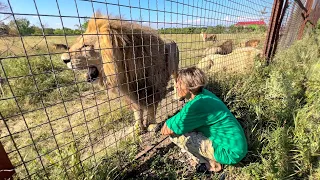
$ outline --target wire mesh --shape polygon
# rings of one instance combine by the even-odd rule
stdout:
[[[287,8],[284,19],[282,22],[282,26],[280,32],[280,39],[279,46],[286,48],[293,44],[292,43],[300,38],[300,31],[305,32],[310,32],[311,28],[310,28],[312,24],[316,25],[319,18],[320,17],[315,17],[314,19],[310,19],[310,15],[314,12],[316,12],[319,7],[319,3],[320,3],[318,0],[301,0],[297,1],[293,0],[289,0],[288,8]]]
[[[273,1],[269,0],[254,1],[248,0],[237,1],[229,0],[225,1],[165,0],[148,1],[136,0],[49,0],[45,1],[35,0],[9,0],[1,3],[0,10],[1,17],[0,78],[1,89],[0,110],[1,115],[0,128],[0,140],[15,168],[17,177],[23,179],[72,179],[98,176],[102,166],[105,172],[113,172],[114,167],[129,163],[144,147],[157,143],[158,136],[151,130],[141,135],[136,133],[139,129],[135,124],[137,118],[161,123],[181,108],[182,104],[173,98],[173,79],[169,79],[170,71],[169,64],[178,59],[168,57],[174,53],[175,47],[167,40],[173,40],[179,48],[179,68],[196,66],[204,70],[210,78],[232,74],[249,73],[257,56],[261,55],[272,8]],[[296,39],[296,31],[302,20],[299,16],[301,10],[292,2],[285,18],[285,34],[281,39],[286,47]],[[101,76],[94,81],[86,76],[92,69],[93,61]],[[97,24],[102,20],[105,24],[104,29],[113,29],[107,33],[101,32]],[[73,68],[72,63],[82,61],[81,70]],[[89,34],[85,32],[88,26],[88,21],[92,16],[91,29]],[[106,27],[115,21],[120,24],[116,27]],[[121,41],[109,40],[116,34]],[[118,70],[106,69],[112,63]],[[108,16],[96,16],[98,11]],[[76,54],[81,54],[81,58],[73,58]],[[105,52],[121,52],[111,55]],[[146,25],[154,30],[147,30]],[[62,55],[70,58],[62,59]],[[143,113],[141,109],[149,110]],[[102,82],[102,86],[95,82]],[[105,42],[111,42],[107,46]],[[118,82],[109,81],[114,79]]]

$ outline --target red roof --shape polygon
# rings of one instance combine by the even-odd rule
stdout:
[[[267,24],[263,21],[247,21],[245,22],[239,22],[235,24],[235,26],[239,26],[252,25],[265,25]]]

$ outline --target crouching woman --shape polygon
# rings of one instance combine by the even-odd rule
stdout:
[[[227,107],[216,95],[204,88],[206,81],[205,75],[200,69],[193,67],[179,71],[176,87],[179,98],[185,98],[189,100],[180,111],[180,112],[167,120],[160,131],[164,135],[170,135],[170,139],[184,151],[187,151],[193,158],[193,163],[199,163],[197,169],[200,172],[208,171],[218,172],[222,170],[222,164],[231,165],[237,164],[244,158],[247,152],[247,141],[243,129],[237,120]]]

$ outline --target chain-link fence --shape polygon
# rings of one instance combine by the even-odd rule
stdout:
[[[0,86],[1,90],[0,109],[0,140],[5,151],[0,151],[3,164],[2,171],[11,174],[14,170],[17,178],[46,179],[68,179],[96,177],[103,166],[104,171],[112,173],[116,166],[122,167],[133,160],[146,147],[151,147],[161,141],[153,125],[164,121],[181,107],[182,103],[174,98],[174,78],[179,68],[196,66],[204,70],[209,77],[239,73],[249,73],[256,59],[263,55],[263,47],[268,45],[270,33],[274,2],[270,0],[256,1],[247,0],[239,1],[229,1],[159,0],[153,1],[131,0],[48,0],[44,1],[34,0],[10,0],[1,2],[0,7],[1,20],[0,29]],[[304,20],[300,15],[303,11],[296,1],[282,3],[280,10],[286,9],[280,32],[282,46],[289,46],[298,37],[299,29]],[[315,1],[311,3],[311,9],[318,8],[319,2]]]
[[[274,34],[270,33],[269,36],[274,36],[274,44],[278,45],[282,48],[286,48],[290,46],[293,42],[302,38],[305,33],[310,33],[311,27],[317,26],[317,22],[320,16],[319,13],[320,2],[316,0],[307,0],[303,1],[297,0],[298,1],[290,0],[284,1],[275,1],[275,17],[270,21],[277,22],[270,28],[276,30]],[[274,52],[277,48],[273,46]]]

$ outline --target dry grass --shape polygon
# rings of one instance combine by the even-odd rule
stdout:
[[[61,52],[62,51],[55,51],[53,47],[53,44],[58,44],[60,43],[69,45],[74,43],[74,42],[78,36],[49,36],[45,38],[41,36],[25,36],[21,38],[19,37],[1,37],[0,40],[1,43],[0,48],[0,57],[15,56],[24,56],[26,55],[24,50],[26,50],[27,55],[36,55],[40,52],[45,54]],[[47,44],[49,48],[49,52],[47,46]]]

